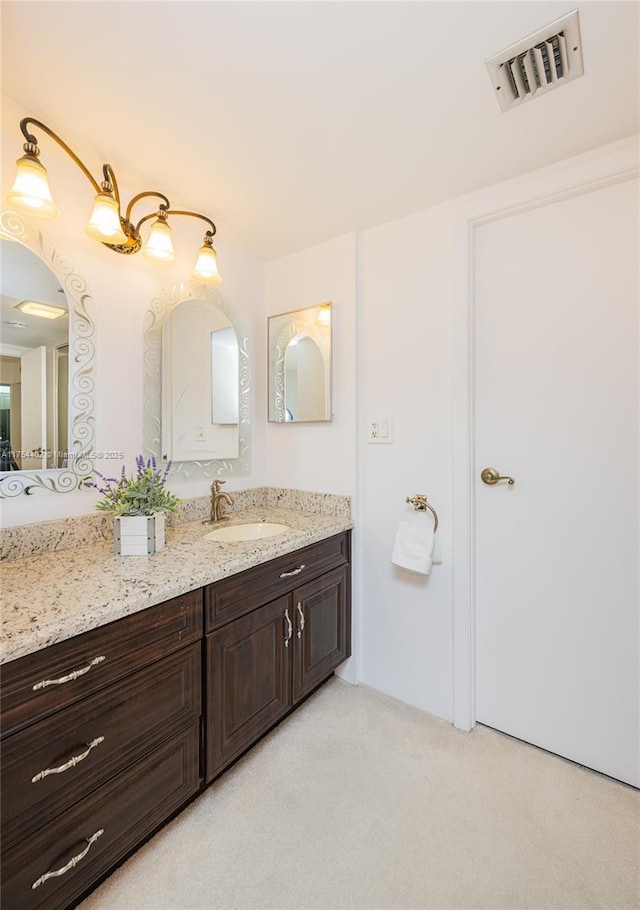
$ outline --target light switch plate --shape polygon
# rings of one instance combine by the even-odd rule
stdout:
[[[367,438],[367,442],[371,444],[389,444],[393,442],[393,421],[391,417],[373,417],[368,419]]]

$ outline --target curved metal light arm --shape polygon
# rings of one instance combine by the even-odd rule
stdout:
[[[106,181],[112,186],[114,197],[118,206],[118,210],[120,210],[120,196],[117,182],[114,171],[109,164],[103,164],[103,175]]]
[[[20,127],[27,143],[37,149],[38,143],[37,138],[31,134],[28,130],[27,124],[33,124],[43,131],[58,143],[58,144],[74,161],[83,172],[90,182],[98,194],[103,191],[88,169],[81,160],[65,142],[52,130],[43,123],[33,118],[25,118],[20,122]],[[103,167],[103,172],[106,180],[113,183],[116,194],[116,199],[119,199],[117,192],[117,185],[110,165],[106,164]]]
[[[212,238],[216,233],[216,227],[212,220],[205,216],[199,213],[189,211],[168,209],[166,213],[169,216],[177,215],[188,216],[198,218],[210,224],[211,230],[206,232]]]
[[[167,205],[161,205],[160,208],[166,216],[180,215],[194,217],[203,220],[210,225],[211,229],[206,232],[208,238],[213,238],[217,230],[215,224],[207,217],[199,213],[183,210],[174,210],[168,207],[170,202],[166,199]],[[157,211],[143,217],[137,224],[134,229],[136,234],[139,234],[139,230],[142,224],[151,219],[157,217]],[[139,194],[140,196],[147,195],[155,195],[152,193],[146,194]],[[127,212],[130,212],[128,207]]]
[[[131,224],[130,217],[133,207],[140,199],[151,196],[159,198],[164,201],[160,206],[161,211],[167,211],[170,206],[169,199],[162,193],[155,191],[146,191],[137,194],[132,198],[127,207],[125,215],[125,221],[127,225]],[[153,217],[156,217],[157,213],[155,212],[143,217],[134,228],[136,235],[139,231],[140,225],[145,221]]]

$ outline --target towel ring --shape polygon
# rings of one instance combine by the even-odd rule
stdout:
[[[413,505],[416,511],[425,511],[429,510],[432,514],[434,518],[434,534],[437,530],[439,522],[437,513],[433,506],[428,502],[425,494],[416,494],[412,497],[407,497],[405,502]]]

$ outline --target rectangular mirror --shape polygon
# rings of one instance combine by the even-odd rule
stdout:
[[[331,370],[332,310],[331,303],[327,302],[317,306],[268,317],[268,361],[269,365],[268,400],[268,418],[270,422],[315,422],[331,420],[331,393],[332,375]]]
[[[229,327],[215,330],[211,333],[212,379],[212,411],[211,420],[212,424],[229,425],[237,425],[239,421],[239,353],[237,337],[233,328]]]

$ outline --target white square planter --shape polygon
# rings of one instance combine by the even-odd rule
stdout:
[[[156,553],[165,546],[165,513],[157,513],[151,516],[120,516],[114,517],[114,530],[115,552],[119,555],[151,555]]]

